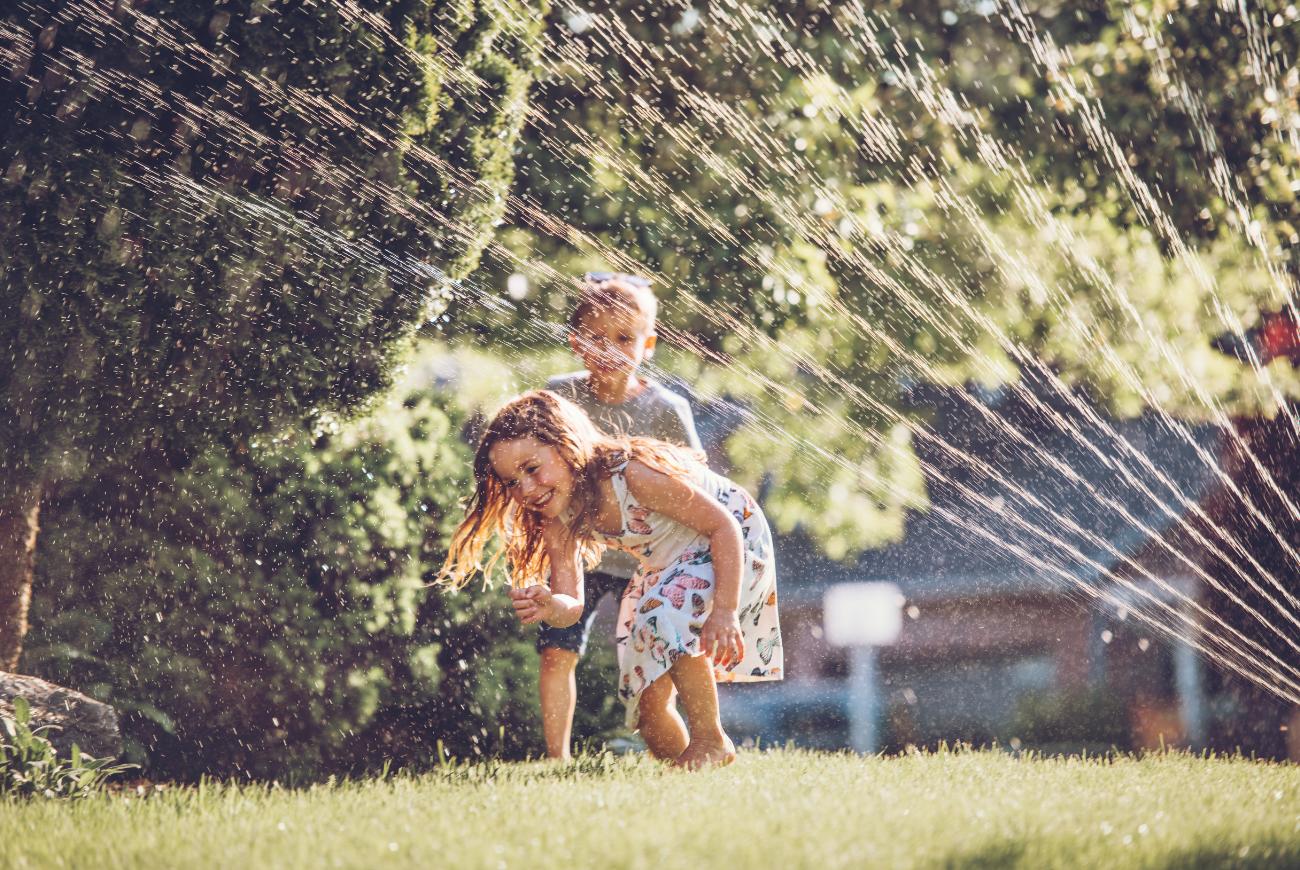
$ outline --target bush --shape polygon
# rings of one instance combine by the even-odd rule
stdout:
[[[1111,693],[1097,687],[1081,690],[1032,693],[1021,700],[1012,717],[1007,737],[1018,739],[1025,748],[1047,751],[1071,751],[1088,750],[1101,752],[1130,748],[1131,734],[1127,712],[1121,700]]]
[[[348,771],[390,759],[406,764],[429,759],[439,741],[460,755],[524,752],[536,745],[535,657],[500,593],[446,595],[424,588],[442,559],[445,537],[459,517],[457,501],[466,490],[470,456],[460,434],[464,416],[433,396],[417,393],[320,438],[297,432],[277,443],[253,443],[209,450],[184,474],[109,473],[58,493],[45,508],[34,626],[25,663],[30,670],[111,703],[122,712],[128,758],[145,764],[151,776],[190,778],[203,774],[301,778]]]
[[[110,758],[98,759],[81,753],[75,743],[67,759],[60,759],[55,748],[44,733],[54,726],[30,728],[30,707],[26,700],[20,697],[14,700],[14,718],[0,716],[0,797],[83,798],[95,793],[109,777],[130,769],[135,765],[113,765]]]

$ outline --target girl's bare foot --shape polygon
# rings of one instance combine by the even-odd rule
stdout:
[[[692,739],[686,748],[673,764],[678,767],[689,770],[698,770],[709,767],[720,767],[728,765],[736,759],[736,750],[733,742],[725,735],[721,735],[717,738]]]

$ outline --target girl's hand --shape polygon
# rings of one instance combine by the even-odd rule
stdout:
[[[701,631],[701,650],[719,666],[726,667],[740,662],[744,652],[742,631],[735,610],[723,610],[716,607],[703,624]]]
[[[521,589],[510,589],[509,594],[516,614],[523,624],[532,624],[546,620],[551,615],[553,600],[553,594],[547,586],[539,584],[534,584]]]

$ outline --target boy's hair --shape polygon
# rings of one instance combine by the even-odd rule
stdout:
[[[579,555],[588,570],[597,565],[605,547],[596,540],[592,525],[600,479],[608,478],[621,463],[632,458],[660,472],[679,477],[689,477],[695,464],[703,464],[704,458],[700,453],[651,438],[613,438],[600,433],[579,406],[552,392],[538,389],[519,396],[499,410],[485,431],[476,452],[473,465],[476,488],[468,504],[465,517],[452,536],[449,551],[437,582],[462,587],[476,572],[483,572],[485,585],[500,559],[504,556],[513,584],[520,587],[549,581],[550,565],[541,536],[542,524],[537,515],[514,502],[490,463],[490,449],[499,442],[530,437],[555,449],[574,475],[573,516],[569,528],[577,542]],[[494,536],[500,537],[503,546],[483,564],[483,549]]]
[[[575,306],[569,319],[569,326],[572,331],[577,331],[585,318],[595,311],[610,310],[632,313],[645,317],[653,333],[657,316],[658,302],[648,282],[626,280],[634,276],[615,275],[598,280],[588,276],[583,279]]]

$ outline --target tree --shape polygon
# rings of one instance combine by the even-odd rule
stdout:
[[[1024,365],[1041,365],[1120,414],[1156,405],[1176,415],[1213,416],[1219,403],[1242,411],[1276,405],[1298,389],[1294,377],[1276,371],[1277,391],[1261,390],[1251,373],[1217,356],[1208,340],[1226,327],[1214,310],[1245,319],[1285,295],[1295,195],[1276,179],[1292,175],[1297,83],[1276,71],[1300,48],[1297,28],[1275,27],[1262,42],[1258,28],[1290,7],[1269,3],[1246,20],[1215,7],[1157,4],[1146,16],[1119,3],[966,5],[801,2],[638,5],[558,16],[548,32],[550,62],[538,82],[512,214],[497,272],[524,271],[540,286],[514,317],[493,313],[484,329],[537,341],[536,319],[556,317],[567,287],[549,277],[595,267],[644,268],[659,276],[668,336],[687,351],[665,360],[709,395],[731,397],[743,409],[728,448],[744,476],[772,475],[766,506],[779,527],[803,526],[840,557],[901,535],[904,511],[924,505],[922,478],[909,442],[924,430],[925,410],[909,407],[908,385],[920,381],[1014,386]]]
[[[523,115],[539,9],[524,0],[392,0],[369,4],[280,4],[259,0],[212,4],[186,0],[134,3],[36,3],[4,12],[4,53],[10,72],[0,90],[0,411],[0,668],[15,668],[21,648],[42,495],[53,484],[111,466],[181,467],[216,439],[238,444],[254,432],[323,412],[355,410],[387,383],[394,354],[421,322],[436,312],[444,282],[470,271],[488,240],[511,176],[511,153]]]

